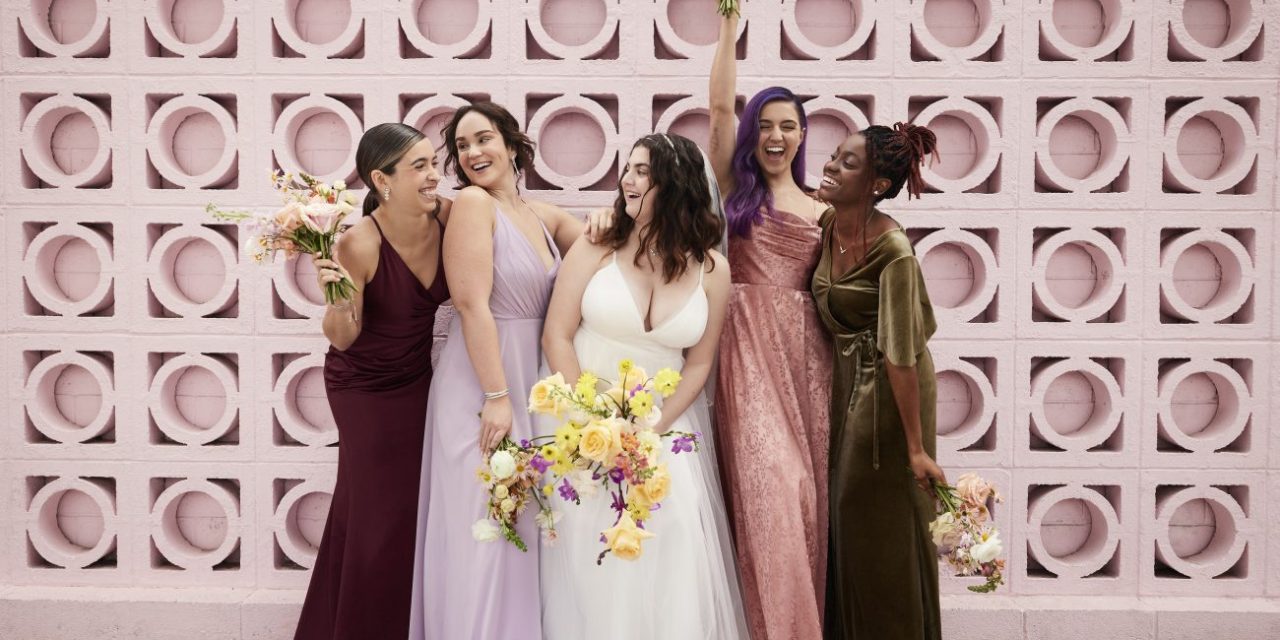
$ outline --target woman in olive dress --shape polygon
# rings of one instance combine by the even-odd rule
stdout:
[[[924,127],[898,123],[894,127],[872,126],[847,138],[825,165],[818,197],[833,205],[822,217],[822,253],[811,284],[819,314],[834,337],[829,476],[830,536],[824,634],[827,640],[853,638],[893,638],[897,640],[941,640],[936,550],[927,529],[934,514],[931,480],[946,481],[934,459],[936,439],[936,376],[926,341],[937,329],[919,263],[903,229],[875,205],[897,195],[905,185],[909,195],[919,196],[923,185],[919,167],[936,148],[936,136]]]

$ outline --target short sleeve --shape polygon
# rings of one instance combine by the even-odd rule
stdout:
[[[878,347],[889,363],[899,366],[914,366],[918,355],[925,350],[928,337],[933,333],[934,327],[928,303],[924,296],[923,278],[918,261],[914,255],[906,255],[892,261],[881,272],[879,283]]]

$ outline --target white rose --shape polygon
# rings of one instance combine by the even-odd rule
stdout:
[[[600,493],[600,481],[592,479],[593,472],[587,469],[577,469],[569,473],[567,478],[582,499],[589,499],[594,497]]]
[[[350,191],[343,192],[343,198],[345,202],[351,205],[356,205],[359,201],[358,197],[354,192]]]
[[[338,180],[333,183],[332,188],[339,191],[344,190],[347,188],[346,182],[342,180]]]
[[[472,529],[473,538],[477,541],[482,542],[490,542],[498,539],[500,532],[497,526],[487,518],[479,520],[473,524]]]
[[[1002,546],[998,532],[992,532],[990,535],[986,536],[984,540],[972,546],[969,551],[970,556],[979,563],[986,563],[991,561],[998,557],[1002,551]]]
[[[493,453],[489,461],[490,468],[495,478],[499,480],[504,480],[511,477],[515,473],[516,464],[513,456],[508,452],[504,450],[500,450]]]
[[[501,510],[505,513],[510,513],[514,511],[516,507],[515,502],[510,498],[506,498],[501,501],[500,506]]]
[[[649,430],[641,432],[637,437],[640,444],[646,456],[652,456],[661,446],[661,438],[656,432]],[[654,413],[659,413],[655,407]]]
[[[495,499],[499,500],[503,500],[507,498],[509,494],[509,490],[507,486],[499,484],[495,487],[493,491],[493,495]]]
[[[929,530],[932,536],[932,540],[936,546],[945,546],[944,542],[951,533],[955,530],[956,522],[954,515],[950,512],[945,512],[937,517],[929,526]]]
[[[646,427],[651,429],[657,426],[662,416],[661,410],[655,405],[646,417],[637,419],[638,424],[643,427]]]

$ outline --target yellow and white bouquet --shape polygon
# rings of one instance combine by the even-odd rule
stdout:
[[[970,473],[960,476],[955,486],[935,482],[933,486],[939,505],[938,515],[929,526],[930,533],[940,555],[956,572],[957,576],[983,576],[987,578],[985,584],[968,586],[969,590],[980,593],[992,592],[1003,583],[1004,559],[999,557],[1003,550],[999,534],[992,523],[989,504],[1001,502],[1002,498],[991,484],[975,474]]]
[[[617,382],[602,381],[594,372],[584,372],[572,387],[559,372],[540,381],[531,390],[528,411],[564,420],[547,443],[541,446],[530,463],[546,471],[542,492],[548,497],[557,492],[564,500],[578,504],[582,494],[594,494],[602,489],[609,492],[616,517],[612,527],[601,531],[606,548],[596,560],[599,564],[609,552],[627,561],[641,557],[643,540],[654,537],[644,526],[670,490],[670,473],[661,459],[662,439],[670,437],[672,454],[691,452],[698,449],[700,434],[669,431],[660,435],[655,429],[662,419],[656,396],[670,397],[681,381],[680,373],[664,368],[651,377],[629,359],[619,362]]]
[[[298,177],[272,170],[270,177],[273,187],[281,193],[283,207],[269,216],[238,210],[224,210],[213,204],[206,205],[206,211],[216,219],[233,222],[247,231],[248,237],[244,244],[245,253],[259,265],[282,251],[288,260],[305,253],[323,259],[333,259],[333,247],[339,236],[349,225],[343,223],[360,199],[341,181],[329,185],[301,172]],[[344,276],[341,281],[326,284],[324,294],[327,303],[351,299],[356,289],[354,283]]]

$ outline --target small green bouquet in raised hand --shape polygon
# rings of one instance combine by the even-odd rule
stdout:
[[[736,16],[740,16],[740,4],[739,0],[718,0],[718,13],[726,17]]]

